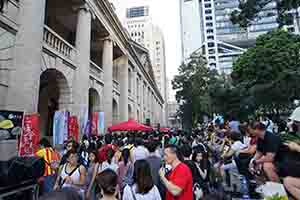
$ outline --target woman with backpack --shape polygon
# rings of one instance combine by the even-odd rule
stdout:
[[[76,191],[80,196],[84,197],[84,187],[86,175],[86,168],[82,165],[79,164],[79,157],[77,152],[73,150],[71,150],[67,152],[67,161],[64,165],[60,166],[58,174],[54,188],[54,190],[63,189],[69,189],[73,191]]]

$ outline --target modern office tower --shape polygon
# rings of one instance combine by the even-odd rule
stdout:
[[[272,2],[263,8],[263,11],[259,13],[258,19],[253,22],[251,26],[245,29],[244,29],[237,25],[231,23],[230,16],[233,11],[238,8],[239,0],[180,0],[180,8],[183,56],[183,60],[186,61],[193,52],[197,51],[206,57],[208,63],[208,67],[217,69],[221,73],[229,74],[232,70],[232,64],[234,60],[248,48],[254,45],[255,41],[258,36],[274,29],[278,27],[276,7],[276,3]],[[297,32],[294,24],[287,26],[287,30],[293,32]]]

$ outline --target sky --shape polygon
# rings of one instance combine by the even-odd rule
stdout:
[[[166,60],[167,74],[167,78],[171,81],[176,73],[179,66],[181,62],[181,48],[180,25],[179,4],[179,0],[115,0],[115,6],[117,9],[117,13],[120,18],[124,17],[126,8],[130,5],[137,5],[140,1],[142,5],[146,4],[150,5],[150,14],[152,18],[153,24],[159,26],[162,30],[164,35],[166,48]],[[170,91],[169,100],[174,101],[175,99],[175,92],[171,90],[171,83],[170,85]]]

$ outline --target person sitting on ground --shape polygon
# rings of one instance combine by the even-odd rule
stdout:
[[[155,186],[151,175],[151,171],[149,163],[145,160],[137,160],[134,165],[134,173],[133,177],[134,183],[132,186],[127,185],[124,190],[123,199],[124,200],[161,200],[160,194],[158,188]]]
[[[118,177],[114,170],[108,169],[106,169],[100,173],[99,174],[97,177],[96,182],[98,186],[101,190],[102,198],[99,199],[101,200],[117,200],[118,192],[117,186],[118,182]]]
[[[253,135],[253,130],[249,124],[244,127],[243,127],[241,132],[245,132],[245,136],[246,135],[251,138],[250,139],[248,146],[244,149],[240,151],[239,155],[235,158],[235,162],[237,166],[239,173],[245,176],[247,180],[253,180],[254,177],[251,174],[248,169],[249,164],[254,155],[255,155],[257,146],[257,137]]]
[[[167,164],[172,166],[172,171],[166,176],[166,172],[165,168],[161,168],[159,172],[160,173],[160,177],[167,190],[166,195],[166,200],[185,200],[189,199],[189,200],[193,199],[193,184],[192,173],[189,167],[180,161],[179,158],[181,157],[180,152],[177,146],[175,145],[167,145],[164,151],[164,159],[166,163]]]
[[[269,181],[278,182],[280,182],[279,178],[278,173],[280,170],[278,164],[281,158],[279,153],[280,153],[281,142],[280,137],[266,130],[266,126],[262,123],[260,122],[256,122],[252,124],[252,128],[254,129],[253,134],[258,137],[257,144],[257,149],[256,153],[254,157],[251,161],[249,165],[249,168],[252,173],[254,173],[258,170],[262,169],[263,171],[266,175]]]
[[[61,188],[65,188],[74,190],[83,197],[84,196],[84,192],[83,188],[85,183],[86,174],[86,170],[84,166],[79,164],[79,157],[77,152],[73,150],[70,150],[67,154],[67,163],[61,166],[60,166],[58,174],[54,188],[54,190],[57,190]]]

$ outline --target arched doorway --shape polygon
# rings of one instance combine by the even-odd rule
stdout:
[[[94,112],[100,112],[101,110],[101,103],[99,94],[96,89],[92,88],[90,88],[89,91],[89,115],[90,115]]]
[[[42,136],[53,136],[53,118],[56,110],[61,110],[66,109],[67,111],[69,105],[71,101],[71,94],[69,86],[67,80],[63,74],[59,71],[55,69],[48,69],[42,73],[40,77],[39,99],[38,106],[38,111],[40,115],[40,128]]]
[[[128,105],[128,117],[129,119],[134,118],[131,105],[129,103]]]
[[[113,116],[113,124],[114,124],[118,123],[119,119],[118,110],[118,104],[116,100],[114,98],[113,100],[113,109],[112,107],[113,114],[112,112]]]

